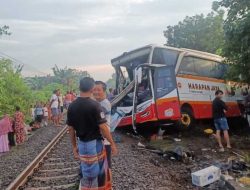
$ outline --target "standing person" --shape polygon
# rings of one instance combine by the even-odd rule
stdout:
[[[216,138],[218,142],[220,149],[221,152],[225,151],[221,141],[221,131],[223,131],[224,137],[225,140],[227,144],[227,148],[231,149],[230,140],[228,132],[229,128],[228,123],[226,117],[226,113],[228,109],[225,103],[222,99],[223,95],[223,91],[219,90],[218,89],[215,93],[215,99],[213,100],[212,107],[214,122],[214,124],[216,128]]]
[[[18,106],[16,106],[16,111],[14,115],[14,125],[16,137],[16,142],[17,144],[21,144],[24,143],[25,139],[25,131],[24,126],[25,128],[24,121],[24,116],[22,112],[20,111],[20,107]]]
[[[46,105],[48,112],[48,123],[50,123],[51,119],[51,114],[50,101],[48,100],[46,104]]]
[[[106,90],[107,88],[105,83],[101,81],[96,81],[95,83],[94,94],[94,98],[100,103],[103,113],[104,111],[106,122],[107,120],[107,125],[110,132],[111,114],[111,105],[108,99],[107,100]],[[111,147],[110,142],[106,139],[104,139],[105,150],[106,150],[107,157],[109,168],[111,168]]]
[[[74,89],[71,93],[71,102],[73,102],[76,98],[77,96]]]
[[[11,120],[8,115],[5,115],[0,121],[0,153],[4,152],[8,152],[9,150],[9,146],[8,133],[11,132],[12,132],[12,125]]]
[[[69,131],[73,148],[74,157],[81,160],[81,169],[82,175],[80,186],[81,184],[81,189],[89,189],[87,190],[95,189],[112,190],[111,177],[111,172],[108,167],[106,156],[106,152],[103,144],[102,135],[110,142],[112,151],[113,154],[117,154],[116,146],[108,129],[104,113],[101,110],[100,104],[91,98],[93,94],[93,90],[95,83],[93,79],[89,77],[87,77],[80,80],[80,95],[69,107],[67,115],[67,124],[69,127]],[[78,143],[76,143],[76,137],[78,137]]]
[[[30,115],[33,121],[34,119],[35,121],[35,111],[34,113],[35,109],[33,105],[31,105],[30,108]]]
[[[58,91],[59,90],[55,90],[53,93],[53,94],[50,100],[50,105],[52,117],[51,118],[54,125],[58,126],[59,124],[59,109],[58,111],[59,106]]]
[[[245,104],[245,109],[246,115],[248,122],[249,127],[250,125],[250,93],[248,93],[247,97],[246,95]]]
[[[71,95],[69,91],[68,91],[66,95],[65,96],[65,101],[66,109],[68,109],[68,108],[71,103]]]
[[[48,126],[48,116],[49,116],[47,104],[45,103],[43,107],[43,115],[44,117],[43,118],[45,126]]]
[[[114,92],[112,88],[109,88],[109,93],[107,97],[107,98],[109,101],[113,100],[114,96]]]
[[[62,107],[64,106],[63,101],[63,97],[59,89],[58,88],[58,93],[59,107],[59,124],[61,120],[62,120],[64,108]]]
[[[15,131],[14,127],[14,123],[13,118],[10,118],[11,126],[11,130],[8,134],[9,145],[11,146],[15,146],[16,145],[15,138],[15,132],[13,131]]]
[[[40,102],[38,102],[35,109],[35,122],[39,129],[41,126],[41,125],[43,118],[44,115],[43,108]]]

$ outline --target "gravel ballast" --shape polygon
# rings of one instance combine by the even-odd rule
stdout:
[[[13,147],[9,152],[5,153],[0,156],[0,169],[1,173],[0,178],[0,189],[4,189],[23,171],[31,162],[54,137],[58,134],[61,129],[62,131],[62,127],[59,127],[50,126],[46,127],[43,127],[35,131],[29,139],[24,144]]]
[[[183,163],[179,162],[173,162],[162,158],[156,154],[148,152],[149,151],[138,150],[137,147],[138,140],[122,135],[122,143],[117,144],[119,152],[117,156],[113,157],[112,164],[113,188],[115,190],[179,190],[190,189],[194,188],[190,186],[190,171]]]

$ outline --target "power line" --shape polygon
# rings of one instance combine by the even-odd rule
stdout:
[[[0,52],[3,56],[1,56],[1,55],[0,56],[0,57],[4,58],[6,58],[6,57],[8,58],[12,60],[14,62],[20,65],[20,64],[26,67],[27,69],[27,67],[31,69],[32,72],[32,70],[34,71],[44,75],[47,75],[48,73],[43,72],[32,66],[26,63],[25,63],[22,61],[13,57],[14,56],[11,56],[5,53],[0,51]],[[4,56],[6,56],[4,57],[3,57]]]

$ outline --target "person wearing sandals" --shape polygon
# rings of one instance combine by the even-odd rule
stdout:
[[[221,131],[223,131],[225,142],[226,140],[227,148],[231,149],[230,138],[228,132],[229,128],[226,116],[226,111],[227,113],[228,108],[225,103],[222,99],[224,93],[220,90],[217,90],[215,93],[215,98],[212,103],[212,108],[214,123],[216,130],[216,139],[218,142],[220,148],[219,151],[223,153],[224,149],[221,139]]]

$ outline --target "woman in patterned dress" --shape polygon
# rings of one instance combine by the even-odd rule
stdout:
[[[17,105],[16,110],[14,117],[15,126],[16,142],[18,144],[22,144],[25,140],[25,131],[24,126],[25,128],[24,121],[24,116],[22,112],[20,111],[20,107],[18,106]]]

